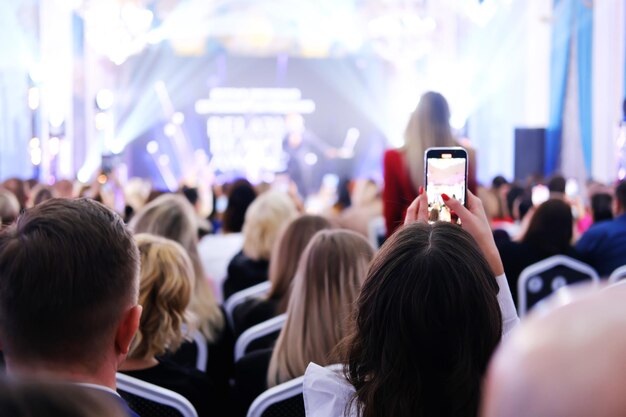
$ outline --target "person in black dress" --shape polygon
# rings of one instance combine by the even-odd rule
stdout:
[[[227,269],[227,277],[223,285],[224,300],[227,300],[232,294],[260,283],[267,280],[270,255],[274,244],[282,227],[297,215],[295,204],[287,194],[279,191],[269,191],[257,197],[248,208],[245,217],[243,228],[244,241],[243,248],[231,261]]]

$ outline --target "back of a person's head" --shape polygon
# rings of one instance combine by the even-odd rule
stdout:
[[[32,188],[30,195],[29,206],[31,207],[53,198],[54,196],[50,188],[42,184],[39,184]]]
[[[612,208],[613,198],[611,194],[607,193],[595,193],[591,198],[591,207],[592,215],[594,223],[606,220],[611,220],[613,217],[613,213]]]
[[[143,308],[139,329],[130,349],[129,358],[146,359],[162,355],[168,352],[174,353],[183,341],[182,324],[186,323],[185,314],[191,299],[194,284],[193,275],[193,267],[190,259],[181,245],[171,240],[148,234],[137,234],[135,238],[139,251],[141,263],[140,272],[140,280],[139,303]]]
[[[603,290],[577,289],[579,293],[571,291],[565,298],[556,296],[542,305],[541,311],[527,316],[498,348],[491,361],[484,389],[481,413],[482,417],[525,417],[613,417],[626,415],[626,398],[623,394],[623,388],[626,383],[626,370],[624,364],[624,353],[626,349],[626,304],[626,286],[619,284]]]
[[[243,251],[245,255],[254,260],[269,260],[272,249],[281,227],[292,219],[298,214],[296,208],[290,197],[285,193],[278,191],[268,191],[258,196],[250,205],[247,210],[243,227],[243,234],[244,238],[243,247]]]
[[[419,103],[411,115],[404,134],[405,144],[405,150],[410,177],[416,190],[423,183],[424,169],[424,151],[431,147],[444,147],[457,146],[449,124],[450,110],[447,102],[444,96],[436,92],[427,92],[421,96]]]
[[[189,202],[192,206],[194,206],[198,203],[199,199],[199,193],[198,188],[194,187],[190,187],[185,185],[181,189],[181,193]]]
[[[164,237],[175,241],[181,244],[188,252],[193,251],[197,244],[198,239],[197,234],[197,222],[193,208],[183,195],[172,194],[163,194],[156,198],[137,212],[131,221],[130,226],[134,233],[148,233]]]
[[[287,312],[287,321],[276,343],[268,373],[268,384],[272,386],[290,379],[303,375],[307,365],[312,361],[323,366],[336,362],[332,356],[337,345],[350,332],[350,317],[353,311],[353,305],[358,295],[374,251],[366,239],[357,233],[345,230],[322,230],[315,234],[303,252],[295,276]]]
[[[138,252],[132,236],[118,215],[103,205],[87,199],[70,200],[64,199],[52,199],[30,209],[20,216],[16,223],[0,234],[0,337],[7,364],[16,363],[32,365],[47,364],[82,365],[85,369],[96,369],[98,360],[114,343],[116,325],[125,311],[137,302],[138,280]]]
[[[199,256],[197,247],[198,239],[198,221],[193,208],[184,196],[173,194],[163,194],[156,198],[140,210],[133,218],[130,223],[130,228],[136,233],[147,233],[173,240],[181,244],[190,258],[193,266],[195,279],[195,289],[193,293],[190,310],[195,314],[198,321],[197,325],[208,340],[213,341],[223,326],[223,317],[206,277]]]
[[[568,203],[560,199],[555,198],[542,203],[534,212],[522,241],[531,245],[543,251],[548,255],[553,255],[565,253],[570,248],[573,232],[573,219],[572,210]]]
[[[12,224],[17,218],[20,212],[20,204],[18,200],[14,194],[10,191],[5,189],[0,189],[0,230],[4,226]]]
[[[618,208],[618,214],[620,214],[624,212],[626,212],[626,180],[621,180],[623,181],[619,182],[615,189],[615,195],[616,201],[619,207]]]
[[[22,380],[13,378],[0,380],[0,412],[1,416],[20,417],[128,417],[128,412],[123,409],[119,401],[111,394],[95,389],[87,388],[72,384],[58,382]]]
[[[494,177],[492,181],[492,188],[497,190],[498,189],[502,186],[504,185],[508,185],[509,183],[507,179],[503,176],[501,175],[497,175],[499,176]]]
[[[559,175],[553,175],[548,181],[548,185],[547,183],[548,188],[551,193],[564,194],[566,189],[566,180],[563,176]]]
[[[257,195],[253,186],[246,179],[240,179],[231,184],[230,185],[228,191],[228,203],[223,218],[223,228],[225,232],[234,233],[241,232],[244,222],[245,214],[250,204],[253,202]]]
[[[23,180],[19,178],[14,177],[6,180],[2,183],[1,188],[8,190],[16,197],[19,205],[20,210],[26,207],[27,197],[26,184]]]
[[[372,262],[358,300],[354,333],[344,343],[346,375],[356,390],[355,403],[364,417],[395,416],[475,416],[478,408],[480,385],[490,356],[500,340],[502,332],[501,314],[497,298],[498,286],[489,266],[472,237],[459,226],[440,222],[431,225],[416,223],[400,229],[386,241]]]
[[[311,215],[302,215],[293,220],[284,228],[276,242],[273,250],[271,256],[269,276],[272,286],[268,297],[279,301],[277,313],[284,313],[286,309],[292,286],[292,281],[296,271],[300,257],[310,240],[318,231],[332,228],[331,223],[323,217]]]
[[[519,207],[521,201],[524,197],[525,193],[524,189],[515,183],[513,183],[508,191],[506,195],[506,201],[508,212],[510,213],[514,220],[521,220],[520,212]]]
[[[65,179],[57,181],[53,186],[53,189],[56,196],[60,198],[71,198],[75,197],[74,190],[74,185],[72,181]]]

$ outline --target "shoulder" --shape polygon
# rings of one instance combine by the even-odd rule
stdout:
[[[589,242],[589,241],[598,239],[606,235],[609,231],[614,230],[624,229],[626,225],[622,225],[622,223],[615,220],[609,220],[593,224],[581,237],[578,242],[577,247],[581,243]]]
[[[392,163],[397,162],[402,160],[403,156],[401,149],[397,149],[393,148],[395,149],[387,149],[384,153],[384,162],[387,163]]]
[[[305,372],[303,384],[303,392],[306,414],[307,417],[341,417],[346,416],[346,408],[352,399],[355,393],[353,386],[345,379],[339,365],[329,368],[325,368],[311,362]],[[356,408],[352,405],[349,410],[348,417],[357,417]]]
[[[257,298],[252,298],[236,306],[233,312],[233,319],[235,323],[235,329],[239,334],[248,328],[254,325],[270,319],[276,315],[276,302],[272,300]]]

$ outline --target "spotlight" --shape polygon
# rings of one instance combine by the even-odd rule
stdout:
[[[31,162],[32,164],[37,166],[41,164],[42,160],[42,153],[40,148],[35,148],[33,149],[32,149],[30,154],[31,158]]]
[[[98,112],[95,116],[95,125],[96,129],[100,131],[105,130],[108,124],[108,118],[106,113],[102,112]]]
[[[184,114],[181,112],[175,112],[172,116],[172,123],[174,123],[176,125],[182,125],[185,119]]]
[[[170,123],[167,123],[164,127],[164,132],[165,136],[169,137],[173,137],[174,136],[176,132],[176,128],[174,124]]]
[[[37,87],[33,87],[28,90],[28,104],[30,109],[34,111],[34,110],[38,109],[40,101],[40,91]]]
[[[60,150],[60,141],[58,137],[51,137],[48,142],[49,151],[52,156],[57,156]]]
[[[154,154],[158,152],[159,148],[159,146],[157,142],[153,140],[151,141],[149,141],[146,146],[146,151],[150,154]]]
[[[316,164],[318,160],[317,154],[310,152],[305,155],[304,160],[307,165],[312,166]]]
[[[111,108],[114,102],[114,95],[112,91],[108,89],[100,89],[96,95],[96,105],[99,110],[105,111]]]
[[[163,166],[165,166],[169,165],[170,161],[170,160],[169,156],[164,154],[165,155],[160,155],[158,159],[158,163]]]

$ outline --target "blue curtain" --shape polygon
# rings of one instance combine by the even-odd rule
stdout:
[[[546,134],[545,157],[545,174],[550,175],[558,169],[561,150],[563,115],[570,58],[570,44],[572,36],[576,36],[577,44],[577,61],[570,64],[576,66],[578,74],[579,121],[581,134],[581,143],[587,175],[590,175],[592,167],[592,57],[593,8],[589,1],[578,0],[553,0],[553,29],[551,45],[550,96],[550,115]]]
[[[591,176],[592,168],[592,57],[593,6],[588,2],[580,0],[575,0],[577,4],[576,17],[577,47],[578,88],[581,141],[586,171],[589,178]]]
[[[572,22],[572,0],[553,0],[553,22],[551,47],[549,122],[546,132],[545,155],[545,164],[544,171],[547,176],[558,169],[561,146],[562,127],[565,95],[567,82]]]

